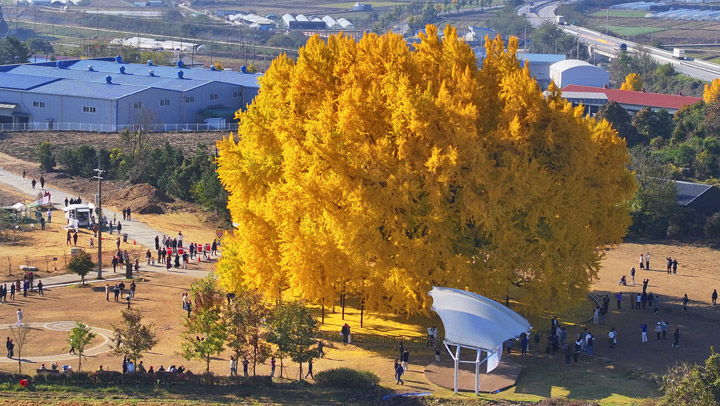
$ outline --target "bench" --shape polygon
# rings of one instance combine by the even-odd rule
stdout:
[[[36,266],[32,266],[22,265],[18,268],[21,270],[31,272],[38,272],[38,268]]]

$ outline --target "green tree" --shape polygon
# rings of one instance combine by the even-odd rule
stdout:
[[[36,160],[40,163],[41,170],[48,172],[52,171],[56,165],[56,162],[54,154],[52,150],[52,144],[46,140],[42,142],[38,143],[35,149],[35,156]]]
[[[279,305],[274,309],[269,321],[270,333],[268,337],[268,341],[276,345],[281,364],[280,375],[282,378],[283,364],[283,359],[286,355],[299,364],[299,376],[301,381],[303,377],[302,363],[308,362],[317,357],[317,350],[311,347],[315,344],[315,338],[317,335],[317,323],[307,307],[297,302],[291,303],[283,303]]]
[[[576,48],[575,43],[575,38],[565,33],[554,24],[545,23],[533,30],[529,37],[531,41],[533,53],[563,53],[571,57],[575,52]]]
[[[33,53],[42,54],[51,54],[54,52],[54,48],[52,44],[48,41],[42,38],[35,37],[37,38],[33,38],[26,40],[25,44],[29,50]]]
[[[222,223],[229,225],[231,224],[230,214],[228,208],[228,193],[219,180],[217,172],[217,165],[213,162],[208,170],[203,171],[199,180],[194,183],[191,188],[191,194],[193,199],[208,209],[214,211],[220,219]]]
[[[705,122],[707,115],[707,105],[702,101],[693,104],[683,106],[674,116],[673,121],[675,125],[672,136],[673,143],[680,143],[694,137],[704,138],[705,134]]]
[[[633,126],[644,141],[659,137],[665,140],[669,140],[672,134],[674,123],[673,125],[672,116],[664,108],[656,112],[649,108],[644,108],[633,116],[631,122]]]
[[[112,325],[114,334],[112,340],[115,344],[112,351],[116,355],[126,356],[136,364],[142,357],[143,352],[151,350],[158,341],[153,330],[155,324],[151,323],[146,325],[142,325],[142,312],[137,309],[126,309],[121,312],[122,320],[119,326]]]
[[[6,37],[0,40],[0,64],[19,64],[28,62],[32,54],[28,47],[15,37]]]
[[[227,347],[234,352],[237,360],[245,357],[253,364],[252,374],[256,376],[256,365],[265,361],[271,352],[268,343],[268,329],[265,322],[270,315],[270,310],[265,304],[262,295],[257,292],[247,291],[237,292],[235,297],[223,308],[223,320],[227,333]]]
[[[638,133],[631,123],[631,118],[627,111],[617,102],[611,101],[601,107],[597,114],[597,118],[606,120],[612,124],[613,128],[617,131],[619,136],[626,140],[628,147],[633,147],[634,145],[647,143],[650,140]]]
[[[186,359],[198,359],[206,362],[206,373],[210,373],[210,363],[212,356],[222,352],[226,336],[226,327],[222,322],[222,311],[223,297],[217,285],[217,279],[212,274],[201,280],[193,282],[191,286],[191,298],[194,306],[191,315],[185,320],[184,325],[186,330],[182,335],[182,356]]]
[[[663,376],[661,387],[665,393],[662,399],[663,404],[670,406],[717,406],[720,402],[720,356],[711,346],[711,354],[703,365],[683,363],[670,369],[667,374]]]
[[[77,321],[76,324],[71,331],[68,339],[68,343],[78,356],[79,363],[78,366],[78,371],[80,371],[85,348],[96,336],[96,334],[92,332],[91,328],[85,324]]]
[[[95,265],[92,260],[90,255],[82,250],[80,253],[72,257],[68,263],[67,267],[69,271],[81,276],[82,284],[85,285],[85,277],[89,272],[93,270]]]

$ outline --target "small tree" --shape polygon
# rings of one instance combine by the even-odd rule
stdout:
[[[78,356],[79,363],[78,368],[79,372],[81,369],[81,365],[85,347],[96,337],[96,334],[92,332],[90,327],[85,324],[80,322],[76,322],[76,326],[71,331],[68,339],[68,343],[75,351]]]
[[[52,150],[52,144],[46,141],[42,141],[36,146],[35,153],[36,160],[40,163],[40,168],[44,171],[52,171],[56,165],[56,162],[54,154]]]
[[[112,340],[115,344],[113,351],[115,355],[127,356],[136,365],[142,357],[142,353],[151,349],[157,344],[156,334],[153,330],[154,324],[142,325],[142,312],[137,309],[126,309],[121,312],[122,318],[122,322],[120,326],[113,325],[114,336]]]
[[[278,347],[278,352],[281,363],[280,375],[282,378],[283,360],[284,355],[290,356],[292,360],[299,364],[300,380],[303,380],[302,366],[303,362],[307,362],[315,358],[317,354],[316,350],[310,348],[315,342],[317,331],[316,321],[305,306],[299,303],[285,303],[276,307],[270,320],[270,332],[268,341],[274,344]]]
[[[11,324],[10,325],[14,340],[15,347],[17,351],[17,355],[18,363],[19,373],[22,373],[22,351],[23,347],[27,340],[28,335],[30,330],[25,323],[19,326],[15,326]]]
[[[629,73],[626,77],[624,82],[622,83],[620,88],[621,90],[638,91],[642,90],[643,86],[643,82],[642,78],[639,74],[635,73]]]
[[[268,331],[264,321],[270,315],[270,311],[263,301],[262,295],[257,292],[243,292],[223,308],[223,321],[226,327],[227,337],[227,345],[235,354],[238,360],[245,356],[253,365],[252,373],[256,376],[256,366],[258,362],[264,362],[270,354],[270,348],[267,342]]]
[[[89,254],[83,251],[79,254],[71,258],[71,259],[68,263],[68,269],[72,272],[82,277],[81,278],[83,286],[85,283],[85,277],[88,273],[94,269],[94,264]]]
[[[670,368],[667,374],[663,376],[661,387],[665,393],[662,404],[673,406],[714,406],[720,402],[720,356],[711,346],[711,354],[704,365],[700,365],[684,363]]]
[[[209,373],[211,357],[220,353],[223,349],[226,336],[226,326],[222,323],[221,312],[223,301],[222,294],[218,288],[215,276],[211,274],[207,278],[194,282],[191,286],[191,298],[194,303],[193,312],[185,321],[186,332],[182,336],[182,356],[186,359],[197,359],[206,361],[206,373]]]

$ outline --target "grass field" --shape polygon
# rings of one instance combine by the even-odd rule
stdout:
[[[344,9],[351,10],[355,3],[356,2],[340,2],[338,3],[333,3],[325,4],[322,6],[333,8]],[[375,8],[382,7],[391,7],[396,5],[399,3],[392,1],[372,1],[370,2],[363,2],[363,4],[367,4],[371,5]]]
[[[646,11],[622,10],[600,10],[591,14],[592,16],[597,17],[604,17],[627,18],[644,18],[647,13]]]
[[[608,26],[607,29],[613,33],[622,36],[626,36],[643,35],[652,33],[661,32],[666,30],[665,28],[653,27],[642,27],[620,26]],[[598,27],[599,31],[600,30],[606,27]]]

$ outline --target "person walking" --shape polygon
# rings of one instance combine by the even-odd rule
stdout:
[[[22,174],[23,179],[25,179],[26,175],[26,171],[27,170],[23,169]]]
[[[45,179],[43,175],[41,175],[40,180],[41,188],[44,189]]]
[[[314,380],[313,369],[313,364],[312,359],[309,359],[308,362],[308,371],[305,376],[305,378],[306,380],[309,375],[310,377],[310,378]]]
[[[35,189],[35,187],[37,183],[37,181],[33,178],[31,182],[32,189]]]
[[[21,308],[18,308],[17,313],[16,311],[17,317],[16,327],[17,326],[21,326],[24,317],[24,313]]]
[[[672,347],[679,347],[679,339],[680,337],[679,328],[676,328],[676,330],[674,334],[674,342],[672,345]]]
[[[686,313],[687,312],[687,308],[689,301],[688,295],[686,294],[685,293],[682,302],[683,304],[683,308]]]
[[[401,378],[405,370],[402,365],[401,362],[400,364],[396,358],[395,363],[395,375],[397,380],[396,384],[400,384],[404,385],[404,381]]]
[[[714,306],[716,306],[718,297],[718,294],[716,289],[715,288],[712,294],[711,299],[711,300]]]

